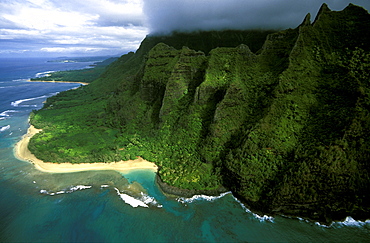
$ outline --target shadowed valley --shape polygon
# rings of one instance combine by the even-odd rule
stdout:
[[[258,212],[298,216],[326,223],[343,219],[349,215],[357,219],[370,218],[370,140],[369,136],[370,126],[370,15],[365,9],[351,4],[342,11],[331,11],[325,3],[312,23],[309,14],[298,28],[279,31],[214,31],[190,33],[174,33],[169,36],[148,36],[135,53],[128,53],[109,65],[97,79],[87,86],[61,93],[48,99],[43,109],[31,113],[31,122],[36,128],[44,129],[30,140],[29,150],[42,160],[59,163],[106,162],[133,159],[140,156],[159,165],[159,184],[165,189],[170,186],[196,193],[205,192],[215,193],[229,189],[251,209]]]

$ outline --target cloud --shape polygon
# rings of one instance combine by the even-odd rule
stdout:
[[[306,14],[310,12],[314,16],[315,16],[323,2],[327,2],[332,10],[341,10],[351,2],[365,7],[370,10],[370,1],[366,0],[329,0],[325,1],[321,0],[229,0],[173,0],[169,1],[165,0],[144,0],[144,12],[147,17],[147,23],[152,33],[168,33],[176,30],[181,31],[204,30],[233,29],[254,29],[258,28],[271,29],[275,29],[294,28],[302,22]]]
[[[71,54],[76,55],[80,52],[81,55],[113,54],[122,54],[130,51],[134,51],[139,47],[141,40],[147,35],[148,30],[144,23],[145,18],[142,9],[142,0],[86,0],[82,1],[68,0],[58,1],[60,0],[0,0],[0,42],[1,48],[0,53],[16,54],[22,52],[29,55],[44,55],[54,53],[58,55],[63,52],[67,55]]]
[[[135,51],[144,37],[150,32],[157,33],[168,33],[175,30],[189,31],[196,30],[269,28],[277,29],[294,28],[301,23],[305,15],[309,12],[314,16],[324,0],[166,0],[80,0],[0,0],[0,55],[11,55],[19,53],[23,55],[61,55],[96,55],[121,54],[131,51]],[[342,10],[351,0],[326,0],[332,10]],[[352,2],[370,9],[370,0],[352,0]]]

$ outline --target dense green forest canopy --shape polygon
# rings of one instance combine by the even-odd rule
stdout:
[[[370,15],[365,9],[351,4],[342,11],[331,11],[325,3],[312,23],[309,13],[299,27],[280,31],[214,31],[190,33],[174,33],[169,36],[148,36],[137,51],[120,57],[97,79],[88,86],[62,93],[48,99],[43,109],[33,112],[30,123],[44,130],[31,140],[30,149],[41,160],[54,162],[108,162],[141,156],[160,165],[159,176],[165,183],[184,189],[213,190],[223,186],[229,189],[241,200],[254,210],[272,214],[296,215],[324,222],[343,218],[349,215],[361,219],[370,217],[370,119]]]

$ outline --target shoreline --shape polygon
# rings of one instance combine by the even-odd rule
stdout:
[[[69,81],[51,81],[37,80],[33,80],[29,79],[26,81],[31,82],[43,82],[58,83],[78,83],[84,85],[89,85],[90,83],[83,82]]]
[[[100,162],[94,163],[82,163],[78,164],[66,163],[57,163],[45,162],[39,159],[33,154],[29,151],[28,146],[30,139],[36,134],[43,129],[37,129],[31,124],[26,133],[18,143],[14,146],[14,154],[16,158],[23,161],[28,162],[34,165],[36,169],[43,172],[54,173],[68,173],[95,170],[114,170],[120,172],[127,172],[132,170],[143,169],[148,169],[157,172],[158,168],[154,163],[147,161],[140,157],[134,160],[124,161],[105,163]]]
[[[158,172],[155,178],[155,182],[158,187],[162,192],[165,195],[171,197],[181,197],[190,198],[196,195],[217,196],[218,196],[223,193],[228,192],[230,191],[223,187],[216,188],[218,189],[208,190],[193,190],[178,188],[174,186],[172,186],[162,181],[162,180],[158,174]]]

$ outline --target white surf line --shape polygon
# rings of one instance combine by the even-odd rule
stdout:
[[[148,208],[149,206],[143,202],[139,200],[124,193],[121,193],[116,187],[115,189],[117,193],[121,198],[124,202],[132,206],[133,207],[137,207],[139,206]]]

